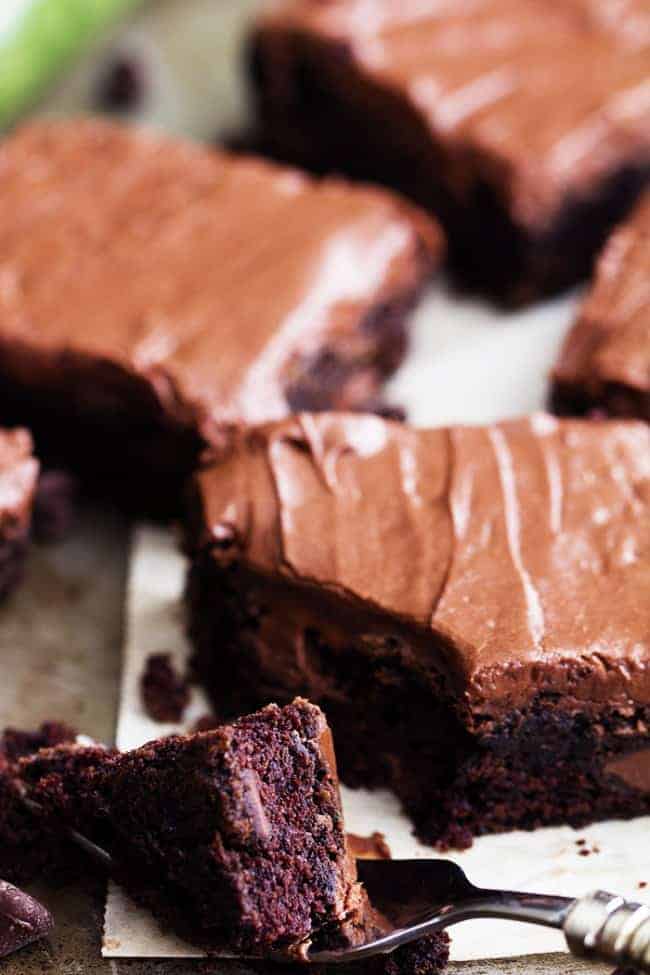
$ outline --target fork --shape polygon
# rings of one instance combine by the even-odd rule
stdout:
[[[401,860],[361,860],[356,860],[359,879],[364,885],[378,922],[366,942],[334,950],[310,950],[302,960],[311,963],[347,963],[390,952],[403,945],[463,921],[484,918],[513,920],[554,928],[563,932],[570,950],[575,954],[636,968],[639,973],[650,973],[650,906],[628,901],[621,896],[601,891],[595,891],[577,899],[551,895],[482,889],[472,885],[461,868],[452,861],[441,859]],[[113,860],[108,852],[75,830],[67,831],[71,839],[106,870],[111,871]],[[42,807],[24,794],[23,801],[34,812],[42,812]],[[286,955],[278,955],[277,960],[286,961]]]
[[[574,954],[588,956],[598,960],[633,966],[640,972],[650,973],[650,907],[628,901],[623,897],[597,890],[578,899],[550,895],[480,889],[472,885],[461,868],[454,862],[442,859],[419,860],[357,860],[359,878],[364,884],[373,907],[382,917],[383,933],[362,944],[333,951],[314,951],[309,953],[308,961],[330,963],[349,962],[392,951],[400,946],[462,921],[483,918],[504,919],[532,923],[563,931],[569,948]]]

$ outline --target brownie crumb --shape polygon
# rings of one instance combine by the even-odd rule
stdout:
[[[368,836],[362,836],[351,833],[347,833],[348,846],[350,854],[357,859],[391,859],[391,852],[385,837],[381,832],[376,831]]]
[[[432,975],[441,971],[448,963],[450,939],[446,932],[438,932],[401,947],[382,959],[383,965],[380,969],[382,975]]]
[[[58,745],[73,742],[77,736],[76,730],[61,722],[53,721],[46,721],[35,731],[26,731],[7,727],[0,738],[0,752],[11,762],[15,762],[36,752],[40,749],[54,747]]]
[[[44,472],[40,476],[34,501],[33,518],[33,533],[37,541],[48,543],[62,541],[70,532],[74,522],[79,488],[78,481],[74,476],[65,471],[52,469]]]
[[[218,727],[224,722],[213,714],[206,713],[197,719],[191,729],[193,733],[199,733],[213,730]]]
[[[96,95],[97,108],[107,112],[122,112],[135,109],[142,102],[146,89],[145,71],[140,61],[132,56],[122,55],[111,62],[100,79]]]
[[[647,887],[647,885],[648,885],[646,881],[639,881],[638,886],[639,889],[643,889]]]
[[[190,698],[190,691],[187,680],[175,671],[169,654],[153,654],[148,657],[141,679],[141,692],[143,703],[148,715],[157,722],[180,722]]]
[[[53,930],[54,922],[51,914],[42,904],[20,889],[0,879],[0,957],[4,957],[47,935]]]

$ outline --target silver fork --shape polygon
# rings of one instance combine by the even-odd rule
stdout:
[[[402,945],[465,920],[484,918],[494,918],[533,923],[562,931],[572,952],[604,961],[633,966],[640,972],[650,973],[650,907],[626,901],[623,897],[598,890],[578,899],[548,895],[480,889],[471,884],[460,867],[451,861],[441,859],[413,860],[357,861],[359,876],[366,888],[372,904],[386,922],[384,934],[358,946],[331,951],[311,951],[308,961],[333,963],[348,962],[391,951]]]
[[[419,860],[357,860],[358,875],[365,887],[374,910],[380,917],[381,936],[374,934],[365,943],[330,951],[310,950],[302,960],[312,963],[347,963],[376,955],[389,953],[403,945],[466,920],[485,918],[514,920],[554,928],[563,932],[569,948],[574,954],[589,956],[603,961],[633,966],[639,972],[650,974],[650,906],[628,901],[623,897],[598,890],[578,899],[549,895],[481,889],[472,885],[461,868],[452,861],[441,859]],[[110,872],[113,865],[112,857],[108,852],[75,830],[68,830],[70,838],[105,869]],[[26,806],[35,812],[42,812],[42,806],[23,795]],[[286,956],[278,955],[278,961],[286,961]]]

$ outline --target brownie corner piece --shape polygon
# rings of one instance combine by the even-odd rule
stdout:
[[[650,564],[650,428],[641,422],[560,420],[544,414],[492,426],[420,430],[371,416],[323,414],[300,416],[247,433],[218,470],[208,468],[197,475],[187,531],[191,560],[187,588],[188,628],[194,647],[194,667],[220,713],[251,709],[257,702],[304,693],[325,709],[335,734],[342,778],[349,786],[392,787],[423,838],[440,846],[467,846],[475,835],[509,829],[639,815],[650,811],[650,620],[646,597]]]
[[[630,216],[613,233],[599,258],[593,282],[576,321],[566,337],[552,376],[551,405],[555,412],[564,415],[598,414],[614,417],[640,418],[650,422],[650,190],[642,198]]]
[[[409,314],[443,251],[442,234],[428,217],[389,192],[333,179],[321,180],[255,157],[243,157],[100,120],[32,121],[7,137],[0,147],[0,201],[8,216],[2,233],[5,271],[22,286],[4,290],[0,304],[0,421],[29,425],[44,460],[83,476],[86,483],[137,512],[176,516],[181,506],[182,488],[205,446],[219,440],[232,425],[278,418],[298,408],[358,408],[375,397],[381,382],[398,366],[406,349]],[[29,227],[30,248],[24,246],[24,227]]]
[[[508,304],[519,304],[566,287],[588,275],[594,256],[613,223],[622,218],[650,176],[650,130],[647,108],[648,31],[624,27],[647,16],[640,3],[631,0],[616,22],[605,16],[600,0],[483,0],[468,7],[449,2],[406,3],[388,0],[372,9],[358,0],[322,4],[308,0],[286,0],[261,13],[250,38],[250,65],[258,112],[260,140],[274,156],[300,162],[319,171],[335,170],[384,183],[405,193],[441,219],[448,235],[450,264],[465,285],[490,294]]]
[[[24,429],[0,430],[0,598],[6,595],[20,580],[29,540],[33,506],[39,473],[39,464],[34,456],[31,435]]]
[[[209,951],[229,950],[250,955],[280,954],[303,958],[310,944],[328,946],[333,939],[357,939],[363,927],[366,901],[346,844],[331,736],[322,711],[299,698],[283,708],[274,705],[213,730],[192,735],[167,737],[122,754],[95,749],[61,748],[44,752],[23,766],[23,778],[36,799],[111,853],[115,875],[137,901],[152,909],[162,924]]]

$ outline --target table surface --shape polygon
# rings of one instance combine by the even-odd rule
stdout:
[[[113,740],[118,693],[123,622],[123,601],[129,541],[128,525],[110,511],[82,510],[75,529],[62,545],[34,548],[28,563],[25,583],[0,610],[0,651],[4,665],[0,699],[0,724],[29,728],[50,717],[64,720],[100,741]],[[105,887],[102,878],[85,877],[76,885],[57,891],[35,890],[53,912],[58,925],[52,939],[21,951],[3,962],[2,969],[6,975],[100,975],[178,975],[182,973],[242,973],[244,968],[233,963],[190,961],[121,961],[101,959],[100,948]],[[604,972],[608,969],[565,956],[551,955],[515,960],[451,964],[449,974],[462,972],[471,975],[550,975]]]

